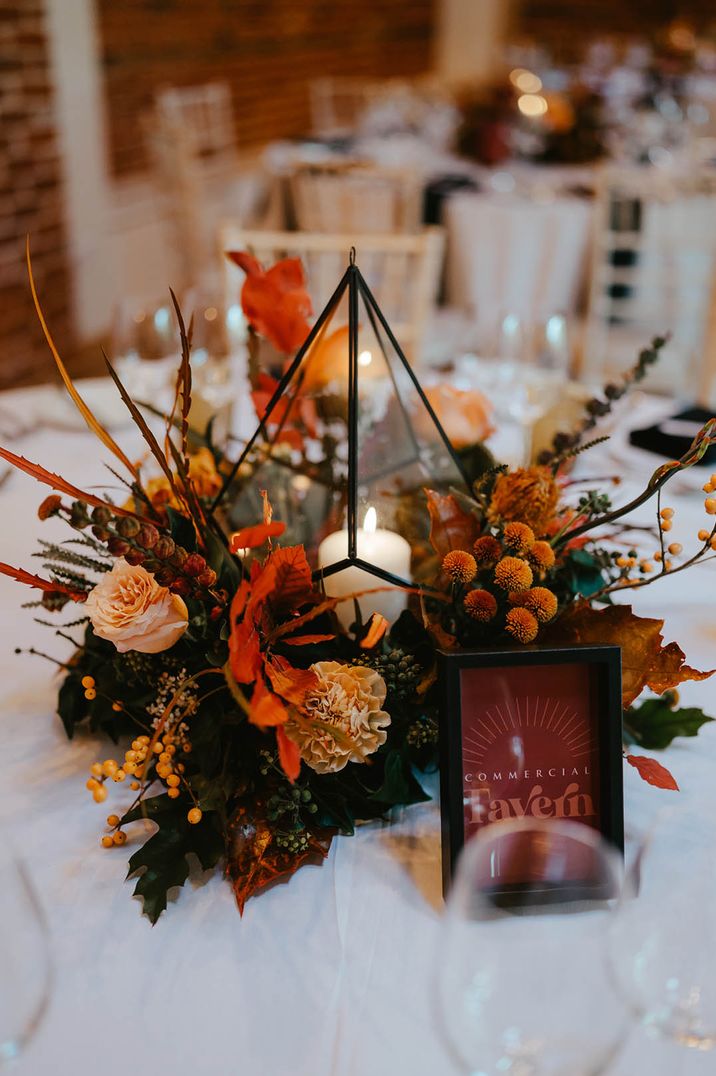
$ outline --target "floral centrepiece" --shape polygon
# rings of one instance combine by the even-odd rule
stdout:
[[[250,895],[326,854],[335,833],[351,834],[357,822],[382,817],[394,806],[427,799],[418,772],[435,766],[438,725],[436,650],[464,646],[618,643],[623,648],[625,728],[629,743],[663,748],[675,734],[693,735],[708,718],[699,711],[679,709],[675,688],[682,680],[710,676],[689,667],[677,644],[662,645],[662,621],[638,617],[612,596],[690,566],[716,549],[716,527],[705,525],[690,556],[670,536],[675,512],[660,502],[668,478],[698,461],[716,440],[716,419],[707,425],[684,458],[658,468],[640,498],[617,510],[600,489],[573,497],[565,468],[579,447],[572,433],[557,439],[555,451],[537,466],[511,472],[488,464],[470,489],[425,490],[416,512],[427,539],[413,548],[426,583],[393,625],[370,610],[370,592],[359,595],[369,613],[344,630],[336,611],[356,596],[328,597],[309,565],[303,545],[282,544],[286,523],[274,517],[272,489],[259,491],[260,518],[234,532],[224,512],[232,467],[210,440],[191,439],[187,421],[191,404],[190,340],[177,306],[182,348],[175,405],[158,435],[108,368],[145,442],[155,474],[129,459],[86,408],[45,330],[61,375],[89,426],[122,468],[128,492],[121,506],[3,448],[0,456],[54,491],[39,504],[39,519],[60,518],[72,534],[66,543],[42,542],[44,576],[3,564],[0,570],[42,593],[31,605],[56,616],[60,635],[74,639],[75,651],[65,662],[57,709],[69,738],[81,724],[121,746],[93,764],[85,785],[96,804],[118,797],[99,842],[106,848],[131,845],[129,868],[146,913],[154,922],[166,907],[168,890],[187,880],[191,853],[205,869],[222,863],[241,909]],[[300,266],[282,264],[266,271],[243,255],[236,259],[247,271],[245,313],[277,346],[290,350],[306,327],[309,314]],[[619,520],[653,495],[657,502],[654,556],[624,548]],[[626,758],[650,784],[677,787],[671,775],[655,760],[630,753]],[[623,392],[619,385],[591,406],[585,428]],[[704,487],[706,518],[716,515],[716,474]],[[148,839],[141,821],[157,826]]]

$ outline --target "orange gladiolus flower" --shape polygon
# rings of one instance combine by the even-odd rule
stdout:
[[[302,345],[308,334],[310,327],[308,319],[312,313],[312,307],[300,258],[288,258],[280,261],[265,271],[259,261],[247,252],[228,252],[228,257],[246,273],[241,295],[241,302],[244,313],[255,331],[266,338],[282,353],[293,353]]]

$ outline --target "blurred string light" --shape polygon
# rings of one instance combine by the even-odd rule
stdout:
[[[542,88],[542,80],[535,73],[523,68],[516,68],[510,72],[509,78],[514,87],[524,94],[538,94]]]
[[[548,109],[548,105],[547,101],[543,96],[533,93],[522,93],[517,100],[517,107],[522,114],[529,117],[538,117],[544,115]]]

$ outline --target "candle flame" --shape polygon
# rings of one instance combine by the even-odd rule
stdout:
[[[375,533],[377,526],[377,514],[375,508],[371,506],[367,510],[364,518],[363,529],[365,533],[371,534]]]
[[[366,367],[370,365],[372,361],[372,354],[370,350],[365,350],[360,352],[358,356],[358,364],[361,366]]]

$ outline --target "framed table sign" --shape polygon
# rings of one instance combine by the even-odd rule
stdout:
[[[457,855],[467,839],[483,827],[501,819],[523,818],[577,820],[595,828],[623,851],[621,654],[619,646],[442,652],[440,656],[441,710],[441,805],[444,890],[448,885]],[[508,891],[532,880],[521,876],[519,857],[512,856],[502,875],[496,867],[495,886]]]

